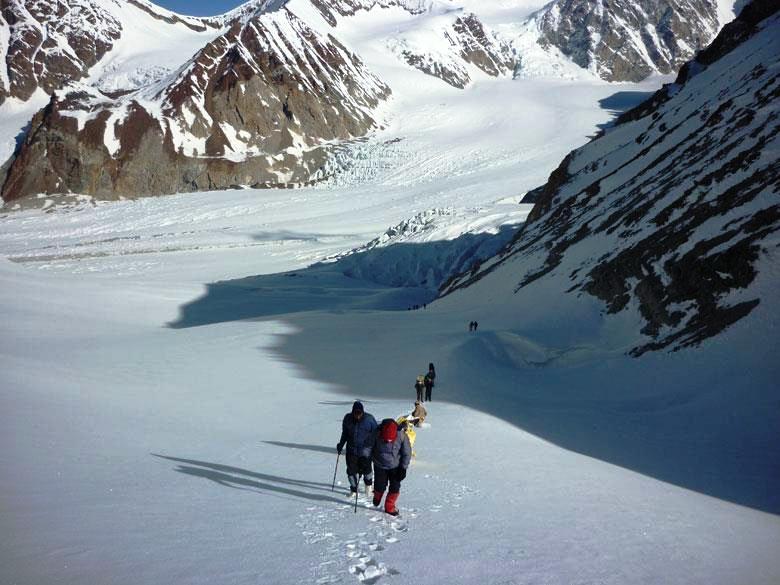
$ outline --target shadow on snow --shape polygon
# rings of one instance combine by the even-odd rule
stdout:
[[[315,445],[292,443],[273,441],[263,441],[263,443],[276,446],[299,450],[305,450],[326,453],[332,455],[335,451],[335,447],[330,447]]]
[[[408,306],[432,301],[436,284],[449,276],[434,265],[463,267],[474,259],[474,250],[485,250],[477,235],[458,242],[398,245],[354,254],[337,262],[315,265],[307,269],[210,284],[206,295],[181,308],[180,318],[169,327],[182,328],[246,319],[284,321],[293,332],[277,337],[276,354],[301,367],[309,378],[335,385],[346,394],[370,399],[408,399],[412,406],[414,376],[424,373],[429,361],[436,362],[438,376],[429,413],[435,417],[435,403],[442,398],[490,414],[562,447],[676,485],[734,503],[780,514],[780,450],[775,442],[779,409],[766,406],[774,391],[771,368],[752,368],[727,357],[690,370],[689,353],[648,355],[640,359],[594,356],[576,367],[553,359],[541,365],[519,365],[503,341],[501,324],[481,324],[478,334],[467,332],[467,321],[478,316],[429,310],[405,311]],[[316,488],[323,486],[211,464],[170,458],[187,464],[180,472],[205,477],[229,486],[272,490],[311,499],[332,500],[267,483]],[[332,452],[328,447],[268,442],[283,447]],[[744,371],[751,371],[749,393]]]
[[[604,130],[613,126],[616,118],[621,114],[629,110],[643,102],[652,96],[655,92],[651,91],[647,92],[641,91],[620,91],[605,98],[599,100],[600,107],[613,115],[612,121],[596,125],[600,130]]]
[[[177,472],[196,477],[207,479],[225,487],[234,489],[277,493],[298,498],[319,502],[330,502],[344,504],[344,499],[332,495],[332,485],[323,483],[299,480],[266,474],[226,465],[168,456],[152,453],[153,456],[178,463]],[[317,493],[319,491],[327,493]]]
[[[275,274],[254,276],[209,284],[203,297],[182,307],[178,320],[168,324],[171,328],[182,328],[254,318],[266,318],[295,313],[316,311],[405,310],[416,305],[422,305],[434,299],[440,284],[452,275],[470,268],[474,261],[492,256],[516,234],[516,226],[505,226],[496,234],[466,234],[454,240],[438,241],[422,244],[399,244],[354,252],[335,261],[319,263],[304,269]]]

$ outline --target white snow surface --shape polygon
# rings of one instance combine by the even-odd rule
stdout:
[[[468,241],[524,221],[529,207],[517,204],[526,191],[541,184],[571,148],[581,145],[610,115],[605,104],[638,99],[622,92],[651,91],[661,80],[641,85],[480,77],[463,92],[422,74],[413,74],[387,52],[379,28],[363,28],[375,11],[356,16],[345,37],[395,93],[383,113],[385,129],[342,150],[341,161],[349,170],[319,188],[187,194],[102,204],[77,196],[72,205],[0,215],[0,583],[143,584],[399,583],[421,584],[774,584],[780,581],[780,517],[756,503],[771,500],[773,471],[754,472],[763,454],[754,441],[740,447],[739,424],[754,420],[756,437],[772,436],[765,410],[772,405],[739,398],[778,374],[763,361],[776,341],[767,319],[748,319],[725,341],[700,350],[633,358],[583,345],[563,352],[568,315],[564,311],[548,322],[547,345],[511,332],[495,313],[455,299],[408,311],[433,297],[426,279],[447,254],[467,254]],[[335,491],[331,491],[342,417],[356,398],[379,419],[409,412],[414,378],[432,361],[439,372],[426,426],[418,430],[414,459],[399,500],[401,518],[392,520],[360,499],[356,514],[346,496],[343,456],[337,470]],[[409,277],[403,288],[371,262],[379,255]],[[505,10],[532,10],[533,2],[497,2]],[[561,291],[547,291],[549,316]],[[766,267],[768,286],[776,282],[777,266]],[[732,475],[745,460],[746,476]]]

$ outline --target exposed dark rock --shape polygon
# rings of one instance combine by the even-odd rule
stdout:
[[[442,31],[444,38],[452,48],[452,53],[443,56],[429,51],[424,47],[411,45],[401,40],[399,54],[409,65],[427,74],[441,79],[456,88],[463,89],[472,81],[466,65],[471,63],[487,74],[495,77],[514,71],[516,64],[514,52],[510,45],[485,28],[476,15],[468,14],[454,20],[452,24]]]
[[[669,73],[675,70],[709,42],[718,30],[716,0],[654,0],[639,2],[631,0],[558,0],[545,7],[536,17],[541,34],[539,42],[543,47],[554,46],[580,66],[593,69],[600,77],[609,81],[638,81],[655,72]]]
[[[486,31],[482,23],[475,14],[470,14],[457,19],[453,26],[456,36],[455,43],[460,47],[460,53],[464,60],[476,66],[487,74],[495,77],[513,70],[515,66],[515,60],[508,45],[498,42],[490,35]]]
[[[96,2],[66,2],[50,0],[4,0],[0,5],[0,14],[10,30],[4,65],[7,73],[8,85],[0,84],[0,105],[8,97],[14,97],[24,101],[30,98],[39,87],[49,94],[61,88],[66,83],[80,78],[112,48],[113,44],[121,35],[121,24]]]

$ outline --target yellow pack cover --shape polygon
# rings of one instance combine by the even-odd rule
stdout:
[[[402,416],[395,421],[400,425],[407,422],[405,432],[409,439],[411,447],[414,448],[416,437],[416,432],[412,423],[407,421],[407,416]]]

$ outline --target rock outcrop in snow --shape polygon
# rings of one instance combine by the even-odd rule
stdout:
[[[9,0],[3,2],[0,11],[0,27],[4,31],[1,37],[4,61],[0,78],[0,105],[10,96],[24,101],[30,98],[39,87],[48,93],[55,91],[71,80],[79,79],[112,48],[113,44],[121,35],[121,23],[98,2],[92,1],[69,3],[52,0]]]
[[[578,65],[591,70],[603,79],[610,81],[639,81],[656,72],[667,74],[675,71],[718,33],[718,2],[714,0],[654,0],[639,2],[631,0],[555,0],[537,14],[535,20],[540,34],[538,42],[543,46],[556,47]]]
[[[634,312],[643,324],[642,335],[632,342],[631,354],[696,345],[745,317],[761,302],[761,290],[756,283],[762,262],[777,254],[780,225],[780,168],[776,162],[780,141],[780,121],[777,105],[780,94],[780,18],[777,1],[757,0],[745,8],[736,21],[726,26],[711,46],[683,68],[677,80],[642,105],[622,117],[619,124],[594,141],[568,155],[539,194],[538,203],[518,236],[500,255],[454,280],[444,290],[444,294],[473,285],[478,290],[512,283],[510,297],[531,296],[546,283],[571,295],[589,294],[603,301],[606,313]]]
[[[10,167],[1,195],[7,201],[40,193],[74,192],[105,197],[148,195],[239,186],[273,186],[307,182],[319,178],[324,160],[323,143],[361,135],[375,124],[372,111],[390,90],[364,67],[361,61],[334,38],[318,34],[285,8],[235,20],[227,32],[210,43],[176,73],[151,86],[134,91],[107,94],[87,86],[52,97],[50,104],[33,119],[31,129]]]
[[[430,39],[401,38],[395,39],[391,46],[395,53],[408,64],[425,73],[439,78],[451,85],[463,89],[472,81],[468,66],[472,65],[489,75],[495,77],[513,72],[516,64],[515,53],[509,42],[486,28],[475,14],[471,13],[464,16],[459,16],[438,31],[439,39],[434,47],[430,47]]]

